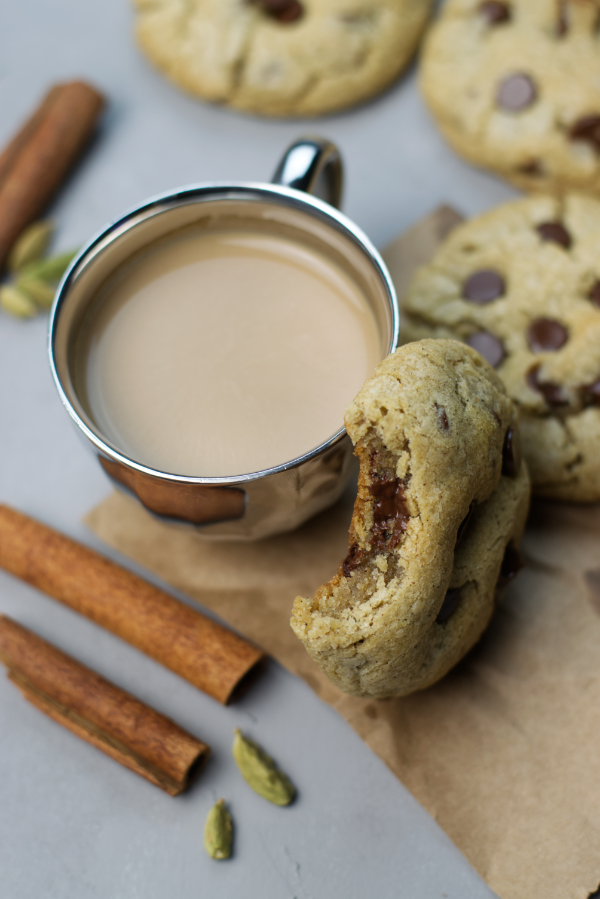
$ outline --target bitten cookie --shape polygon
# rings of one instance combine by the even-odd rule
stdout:
[[[519,412],[524,453],[530,472],[534,493],[551,498],[584,502],[600,501],[600,201],[569,194],[563,199],[539,196],[506,204],[454,230],[430,263],[417,272],[401,304],[404,312],[401,342],[428,337],[453,337],[466,341],[495,366]]]
[[[134,0],[138,11],[137,38],[144,52],[164,74],[181,87],[200,98],[258,114],[278,116],[308,116],[329,113],[364,101],[387,87],[407,65],[414,52],[432,6],[432,0],[248,0]]]
[[[360,461],[359,488],[350,530],[349,550],[335,577],[318,591],[314,598],[296,598],[291,626],[317,664],[343,691],[359,696],[386,697],[403,695],[430,685],[443,676],[478,640],[493,613],[497,589],[515,574],[519,566],[518,546],[528,509],[529,482],[525,464],[520,463],[516,413],[497,375],[477,353],[455,341],[426,340],[400,348],[380,364],[346,412],[346,426]]]
[[[421,69],[421,85],[425,99],[444,135],[455,150],[475,164],[492,169],[526,191],[580,189],[600,192],[600,0],[448,0],[425,45]]]

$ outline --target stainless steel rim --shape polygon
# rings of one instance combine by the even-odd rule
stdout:
[[[386,287],[391,309],[391,337],[388,353],[397,349],[399,330],[399,312],[395,289],[381,256],[363,231],[341,212],[310,194],[287,187],[249,182],[232,183],[210,182],[183,187],[175,192],[166,192],[151,198],[141,206],[133,207],[100,231],[85,245],[74,259],[60,282],[50,315],[48,338],[48,352],[52,376],[62,402],[74,422],[101,454],[141,473],[172,482],[203,485],[240,485],[295,468],[317,457],[340,442],[347,435],[344,427],[326,441],[303,455],[281,465],[242,475],[219,477],[192,477],[172,474],[142,465],[114,448],[86,424],[64,390],[55,362],[55,345],[59,316],[72,282],[77,276],[79,269],[101,252],[119,236],[143,221],[177,206],[205,202],[216,198],[228,200],[269,199],[278,198],[306,214],[308,208],[316,217],[334,227],[352,240],[374,265]]]

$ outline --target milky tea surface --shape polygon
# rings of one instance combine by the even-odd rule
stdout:
[[[83,325],[76,353],[86,409],[107,441],[138,462],[163,472],[191,476],[231,476],[258,471],[290,461],[323,443],[342,427],[344,411],[381,358],[381,341],[375,317],[364,295],[346,272],[325,254],[286,237],[244,230],[194,231],[174,239],[158,242],[104,287]]]

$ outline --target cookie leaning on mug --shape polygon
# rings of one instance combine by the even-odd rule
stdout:
[[[446,139],[456,151],[475,164],[492,169],[525,190],[588,189],[600,195],[600,43],[597,36],[600,19],[600,0],[448,0],[430,33],[423,52],[420,78],[424,97]]]
[[[432,0],[303,0],[134,0],[138,13],[136,32],[140,46],[153,63],[176,84],[198,97],[261,115],[284,116],[324,115],[364,101],[386,88],[409,63],[432,7]]]
[[[443,676],[477,642],[493,613],[498,586],[515,574],[519,566],[518,546],[528,509],[529,481],[525,464],[520,464],[516,412],[496,374],[479,354],[453,340],[424,340],[401,348],[382,362],[346,412],[346,426],[360,461],[359,489],[350,530],[349,552],[333,579],[318,590],[314,598],[296,598],[291,627],[324,672],[346,693],[379,698],[404,695],[428,686]]]
[[[495,368],[519,411],[524,455],[529,468],[534,493],[554,499],[582,502],[600,502],[600,255],[600,200],[569,194],[562,198],[539,195],[505,204],[453,230],[429,264],[418,270],[401,304],[403,309],[401,342],[431,337],[462,339],[480,351]]]

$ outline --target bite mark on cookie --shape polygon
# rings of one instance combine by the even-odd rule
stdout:
[[[373,550],[383,550],[387,548],[396,548],[400,543],[403,535],[407,528],[410,516],[406,503],[404,481],[398,478],[392,479],[385,476],[371,484],[371,495],[374,501],[371,546]]]
[[[404,695],[435,682],[475,643],[494,610],[494,592],[506,542],[520,537],[526,514],[529,481],[525,465],[515,477],[502,477],[503,446],[508,428],[517,426],[514,411],[493,371],[472,350],[454,341],[425,341],[403,347],[382,363],[348,410],[344,421],[361,463],[357,498],[350,528],[348,551],[335,576],[310,599],[296,598],[291,626],[315,661],[342,689],[355,695],[378,697]],[[515,472],[519,468],[515,450],[511,463]]]

